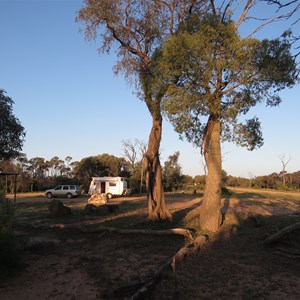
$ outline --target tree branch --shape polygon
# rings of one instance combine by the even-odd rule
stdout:
[[[298,229],[300,229],[300,222],[298,222],[296,223],[286,227],[272,235],[265,239],[262,244],[264,245],[268,245],[277,241],[284,236],[289,233]]]
[[[240,25],[245,19],[249,11],[253,5],[256,1],[254,0],[255,1],[251,0],[248,0],[236,24],[236,28],[238,29]]]

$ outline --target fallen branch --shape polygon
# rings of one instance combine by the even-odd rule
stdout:
[[[299,258],[300,256],[300,251],[294,250],[295,249],[281,248],[277,248],[276,250],[272,252],[273,254],[283,256],[290,258]]]
[[[116,296],[121,299],[122,295],[127,295],[131,293],[141,287],[142,283],[140,281],[136,280],[125,284],[123,284],[121,285],[108,292],[108,293],[104,295],[106,297],[104,298],[112,299],[116,298]]]
[[[193,256],[197,254],[200,250],[200,248],[203,244],[207,242],[208,238],[207,236],[198,236],[194,241],[194,243],[184,247],[180,249],[172,259],[175,259],[176,262],[181,262],[185,257],[189,256]]]
[[[66,224],[54,224],[56,225],[51,225],[52,228],[67,229],[72,229],[85,233],[98,233],[107,232],[111,233],[130,234],[139,234],[160,235],[181,235],[185,237],[191,242],[194,240],[192,233],[190,230],[182,228],[177,228],[162,230],[156,230],[134,229],[123,229],[107,227],[100,226],[102,227],[88,229],[88,228],[82,226]]]
[[[265,239],[262,243],[264,245],[268,245],[277,241],[284,236],[289,233],[298,229],[300,229],[300,222],[298,222],[294,224],[286,227],[272,235]]]
[[[174,279],[174,283],[175,289],[177,285],[176,278],[176,263],[182,261],[185,257],[192,256],[199,252],[201,246],[207,241],[207,237],[202,236],[195,239],[195,243],[189,245],[182,248],[171,258],[157,269],[154,273],[151,278],[150,278],[144,282],[142,287],[135,292],[132,296],[125,299],[131,300],[135,300],[144,298],[144,295],[150,291],[159,282],[161,278],[163,273],[167,271],[171,266],[173,271]]]
[[[93,232],[100,232],[104,231],[112,233],[131,234],[139,234],[160,235],[181,235],[187,238],[190,242],[194,240],[192,233],[190,230],[182,228],[177,228],[162,230],[154,230],[134,229],[122,229],[106,227],[99,227],[101,228],[93,229]]]

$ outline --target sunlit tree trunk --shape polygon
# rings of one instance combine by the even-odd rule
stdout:
[[[152,128],[150,133],[148,147],[144,160],[143,165],[143,169],[145,174],[145,178],[147,191],[148,206],[149,220],[153,221],[162,220],[171,220],[171,215],[166,205],[163,191],[162,182],[162,173],[161,166],[159,158],[159,148],[161,139],[162,131],[162,119],[161,115],[154,115],[153,118]]]
[[[204,153],[206,161],[208,174],[207,172],[204,196],[202,204],[200,210],[200,225],[202,229],[208,231],[215,232],[219,229],[221,222],[221,211],[220,213],[221,205],[221,180],[222,166],[221,157],[220,134],[220,121],[209,118],[207,132],[206,134],[209,142],[208,150],[206,148]]]

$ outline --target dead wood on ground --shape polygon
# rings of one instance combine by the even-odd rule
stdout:
[[[192,256],[196,254],[200,251],[200,247],[207,242],[207,237],[203,236],[199,236],[201,237],[196,238],[193,243],[181,248],[175,255],[157,269],[150,278],[143,283],[142,287],[137,290],[134,294],[126,299],[131,300],[142,299],[146,293],[150,292],[161,279],[163,274],[171,269],[173,272],[174,290],[175,292],[177,287],[176,274],[176,264],[184,259],[184,258]]]
[[[181,235],[185,237],[191,243],[194,239],[191,231],[187,229],[181,228],[177,228],[161,230],[156,230],[134,229],[123,229],[108,227],[100,226],[102,227],[92,228],[87,228],[84,226],[65,224],[56,224],[49,226],[52,228],[64,229],[71,230],[76,230],[85,233],[98,233],[107,232],[111,233],[128,234],[139,234],[160,235]]]
[[[272,235],[267,238],[263,241],[263,245],[268,245],[277,241],[286,235],[298,229],[300,229],[300,222],[297,222],[297,223],[290,225],[286,227]]]

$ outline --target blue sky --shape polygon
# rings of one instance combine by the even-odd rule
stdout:
[[[151,126],[151,118],[145,104],[135,96],[133,87],[127,85],[122,76],[115,77],[112,69],[116,61],[114,54],[100,56],[96,50],[99,45],[94,42],[87,42],[79,31],[81,24],[75,22],[76,13],[84,3],[78,0],[0,0],[0,85],[15,102],[13,109],[16,116],[25,128],[27,133],[23,151],[30,158],[39,156],[49,160],[56,155],[63,159],[69,155],[75,160],[80,160],[85,157],[105,153],[122,156],[122,140],[133,140],[138,139],[147,142]],[[254,177],[281,171],[281,163],[279,157],[282,153],[292,158],[286,168],[290,172],[300,170],[300,136],[299,132],[300,126],[300,89],[298,85],[291,90],[287,90],[282,93],[283,102],[279,107],[270,109],[260,105],[250,112],[249,117],[256,115],[261,119],[265,142],[263,147],[251,152],[230,144],[223,145],[224,160],[223,167],[230,175],[248,177],[250,172]],[[200,152],[189,143],[181,141],[168,122],[164,120],[161,153],[162,163],[176,151],[180,152],[179,162],[184,173],[193,176],[203,174]],[[265,37],[270,38],[280,33],[288,23],[282,23],[260,33],[260,38]]]

